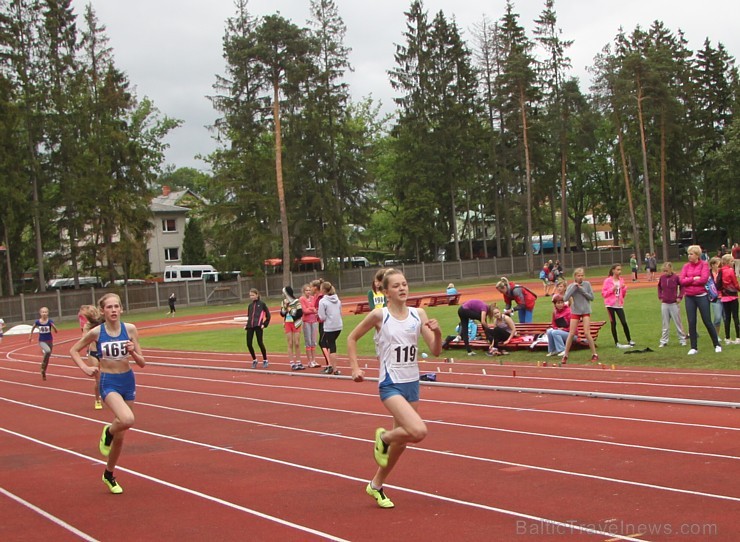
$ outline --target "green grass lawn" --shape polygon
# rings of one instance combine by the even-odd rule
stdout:
[[[657,282],[653,287],[629,290],[625,303],[625,314],[637,349],[650,347],[654,352],[628,354],[614,346],[608,323],[601,329],[598,339],[600,361],[606,365],[665,367],[703,369],[740,369],[740,345],[723,346],[723,353],[715,354],[703,324],[699,321],[699,355],[687,356],[688,347],[679,346],[675,330],[671,327],[669,347],[658,348],[661,331],[660,303],[657,297]],[[244,352],[248,358],[244,330],[237,325],[220,329],[141,338],[145,348],[231,352]],[[273,315],[272,325],[265,330],[265,344],[269,353],[287,353],[281,318]],[[439,319],[444,335],[452,334],[457,323],[457,307],[441,306],[426,309],[429,317]],[[535,363],[546,359],[542,350],[536,352],[524,351],[514,352],[505,358],[495,358],[496,363],[502,359],[506,363]],[[338,341],[338,354],[346,355],[346,337],[365,315],[344,316],[344,330]],[[178,316],[206,314],[241,309],[246,312],[246,306],[200,307],[178,310]],[[550,321],[552,308],[550,298],[542,296],[538,299],[534,314],[534,322]],[[598,297],[593,304],[592,319],[607,320],[607,313],[600,295],[601,278],[591,280]],[[360,341],[359,354],[366,356],[375,355],[371,332]],[[579,349],[572,352],[569,359],[573,363],[586,363],[591,356],[588,350]],[[590,269],[588,273],[591,277],[606,277],[606,271]],[[142,314],[125,320],[134,322],[147,319],[147,315]],[[621,325],[617,324],[620,341],[626,342]],[[455,350],[450,355],[454,357],[464,357],[464,351]],[[493,282],[485,281],[491,288],[490,300],[494,297]],[[413,294],[422,294],[422,289],[413,288]],[[276,306],[276,300],[268,300],[268,306]],[[682,318],[686,327],[685,313],[682,306]],[[487,359],[481,351],[478,357]],[[422,344],[422,352],[429,350]],[[423,291],[439,291],[430,288]],[[724,337],[723,328],[719,337]],[[457,286],[464,291],[464,285]]]

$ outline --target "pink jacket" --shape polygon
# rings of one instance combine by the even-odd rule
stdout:
[[[614,277],[608,277],[603,281],[601,294],[607,307],[623,307],[627,289],[624,281],[621,277],[615,282]]]
[[[299,299],[300,303],[303,313],[302,319],[304,323],[315,323],[318,321],[317,310],[315,303],[314,296],[301,296]]]
[[[705,286],[708,280],[710,271],[708,262],[700,260],[694,263],[688,262],[682,267],[679,277],[680,283],[684,288],[684,296],[697,296],[706,294]],[[694,277],[700,277],[697,279]]]

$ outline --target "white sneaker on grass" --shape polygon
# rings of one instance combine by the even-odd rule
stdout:
[[[722,347],[719,345],[718,344],[715,348],[715,353],[721,353],[722,351]]]
[[[688,351],[687,355],[694,355],[698,353],[698,350],[693,348]]]

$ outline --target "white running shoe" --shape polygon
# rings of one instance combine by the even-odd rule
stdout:
[[[687,355],[694,355],[698,353],[698,350],[693,348],[689,350]]]
[[[715,353],[721,353],[722,351],[722,347],[719,345],[718,344],[715,348]]]
[[[660,348],[666,347],[668,343],[664,343],[662,341],[659,345],[659,349]]]
[[[617,343],[616,346],[617,348],[622,349],[629,349],[631,346],[627,344],[625,344]]]
[[[725,341],[725,345],[728,345],[733,344],[734,341],[733,341],[728,338],[726,338]]]

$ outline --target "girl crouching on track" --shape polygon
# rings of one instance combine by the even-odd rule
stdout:
[[[393,508],[395,504],[384,494],[383,484],[403,453],[408,443],[417,443],[423,440],[427,433],[426,425],[417,412],[419,397],[418,339],[420,334],[436,357],[441,351],[441,331],[437,320],[428,318],[424,310],[405,306],[409,291],[406,279],[400,271],[389,269],[383,277],[383,289],[387,298],[387,307],[374,309],[348,336],[348,355],[354,381],[362,382],[365,374],[359,367],[357,357],[357,341],[373,328],[377,331],[377,351],[380,362],[379,389],[381,401],[394,418],[394,428],[389,430],[378,428],[375,434],[374,456],[379,468],[366,488],[367,494],[374,498],[381,508]]]
[[[69,351],[73,360],[84,373],[91,377],[100,372],[100,393],[103,401],[113,413],[115,417],[113,423],[104,427],[99,444],[99,449],[102,455],[108,458],[106,468],[102,480],[112,494],[121,494],[123,490],[114,477],[113,472],[122,451],[125,432],[133,426],[135,421],[132,409],[136,394],[134,373],[129,363],[130,356],[138,366],[143,368],[146,363],[140,348],[137,329],[133,324],[126,324],[120,320],[122,309],[119,296],[108,292],[99,301],[99,307],[102,313],[103,323],[87,332]],[[100,357],[100,366],[90,366],[83,359],[81,353],[94,341],[97,345],[97,351]]]

